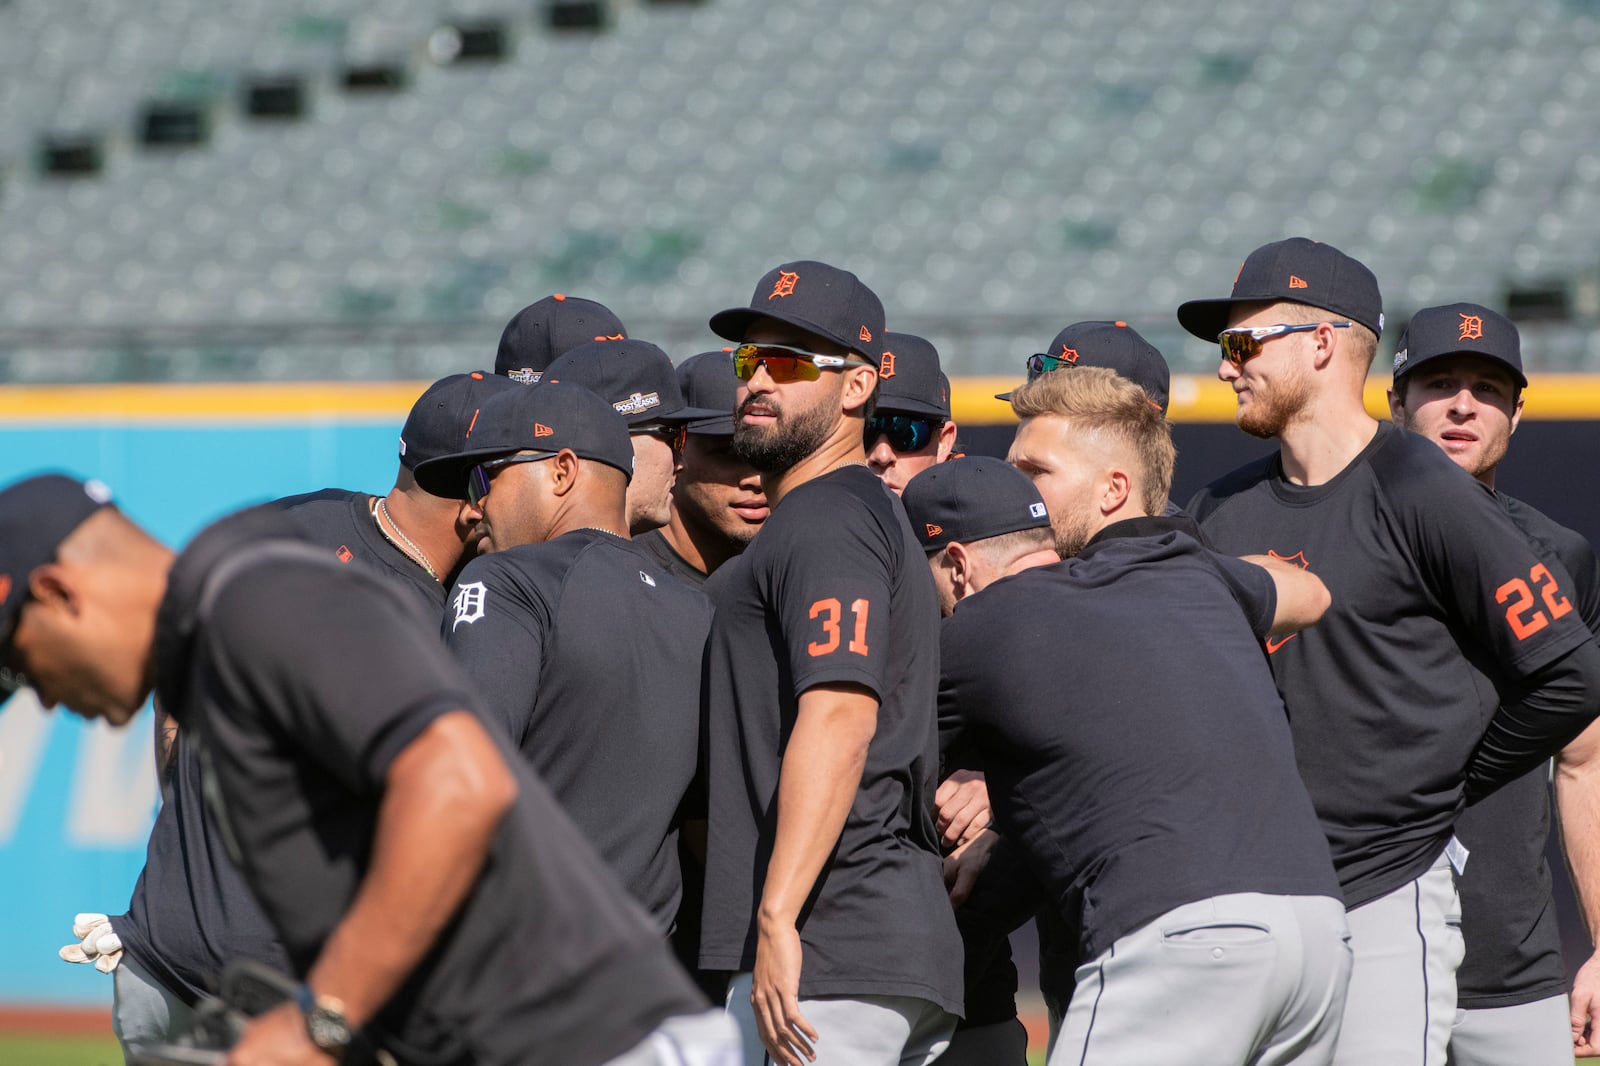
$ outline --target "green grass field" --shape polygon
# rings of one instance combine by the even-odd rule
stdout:
[[[12,1066],[121,1066],[123,1059],[119,1045],[113,1037],[40,1037],[0,1034],[0,1062]]]

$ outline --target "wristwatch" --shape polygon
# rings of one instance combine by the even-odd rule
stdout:
[[[309,1037],[315,1046],[324,1051],[337,1054],[345,1051],[352,1038],[352,1032],[344,1016],[344,1005],[339,999],[329,996],[316,996],[307,984],[300,984],[296,991],[296,1001],[304,1018]]]

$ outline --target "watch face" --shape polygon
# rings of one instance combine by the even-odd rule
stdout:
[[[313,1043],[323,1050],[341,1050],[349,1044],[351,1036],[349,1027],[342,1015],[337,1011],[322,1005],[317,1005],[307,1017],[307,1028]]]

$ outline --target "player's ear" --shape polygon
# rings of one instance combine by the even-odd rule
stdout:
[[[1386,392],[1391,419],[1394,424],[1403,426],[1405,422],[1404,402],[1394,387],[1390,386]],[[1520,409],[1520,398],[1518,405]]]
[[[973,559],[970,551],[966,545],[959,542],[950,542],[945,550],[952,585],[959,600],[964,594],[964,590],[970,586],[973,566]]]
[[[1102,476],[1099,491],[1099,507],[1102,517],[1114,514],[1127,504],[1132,494],[1132,477],[1127,471],[1118,467],[1109,467]]]
[[[63,610],[75,616],[82,608],[81,572],[57,562],[52,562],[36,568],[29,577],[30,596],[46,609]]]
[[[578,480],[582,462],[570,448],[563,448],[558,454],[547,462],[550,468],[550,482],[553,493],[558,497],[565,496],[574,488]]]
[[[1519,390],[1516,395],[1512,412],[1510,418],[1510,432],[1514,433],[1517,429],[1519,425],[1524,403],[1524,398]]]
[[[841,405],[844,412],[848,413],[862,410],[874,394],[878,381],[877,369],[869,366],[854,366],[846,368],[841,397]]]

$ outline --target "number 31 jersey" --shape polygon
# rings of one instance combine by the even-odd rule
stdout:
[[[705,918],[700,963],[705,969],[747,971],[754,965],[755,917],[776,832],[780,767],[804,691],[819,685],[847,683],[868,689],[879,701],[876,730],[868,749],[865,768],[843,830],[798,921],[804,951],[801,996],[868,994],[917,996],[958,1014],[961,1007],[961,944],[943,886],[941,858],[931,809],[937,760],[936,702],[939,668],[939,607],[926,559],[896,498],[867,469],[850,465],[805,483],[788,492],[747,551],[717,570],[705,587],[715,607],[706,665],[709,831]]]
[[[1349,908],[1374,900],[1424,872],[1448,843],[1463,794],[1464,770],[1501,697],[1591,637],[1573,604],[1571,582],[1557,564],[1544,564],[1487,489],[1461,470],[1432,442],[1384,423],[1364,450],[1332,480],[1309,488],[1288,482],[1276,454],[1224,477],[1199,493],[1188,508],[1216,549],[1232,554],[1269,553],[1316,572],[1330,590],[1332,605],[1319,624],[1296,635],[1267,642],[1268,659],[1291,721],[1297,763],[1323,824]]]

